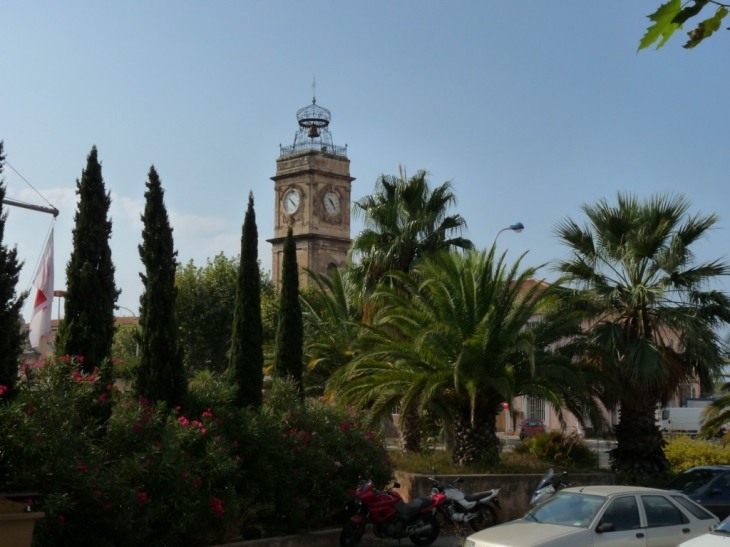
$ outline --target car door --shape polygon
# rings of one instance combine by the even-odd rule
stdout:
[[[593,528],[593,547],[646,547],[646,530],[642,527],[637,499],[635,495],[626,495],[611,500]]]
[[[730,473],[723,473],[712,480],[708,485],[702,495],[702,499],[701,504],[716,515],[721,521],[730,514]]]
[[[646,531],[647,547],[675,547],[682,542],[698,535],[700,524],[696,521],[692,521],[664,495],[653,495],[647,494],[640,496],[647,526]]]

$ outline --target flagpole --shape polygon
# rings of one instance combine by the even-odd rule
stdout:
[[[4,204],[18,207],[51,214],[55,217],[57,217],[60,211],[54,207],[48,207],[36,205],[29,204],[22,202],[17,201],[9,198],[5,198],[1,201]]]

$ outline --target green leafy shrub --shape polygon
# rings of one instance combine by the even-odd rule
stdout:
[[[229,383],[204,372],[192,379],[187,403],[174,409],[150,405],[101,382],[102,373],[82,374],[77,359],[63,358],[25,368],[19,396],[12,402],[0,400],[0,491],[40,491],[39,508],[47,514],[37,525],[35,539],[38,545],[117,546],[194,546],[287,533],[321,527],[331,522],[348,505],[347,491],[353,489],[372,464],[376,480],[385,481],[391,474],[384,445],[379,435],[361,429],[359,415],[317,401],[297,402],[292,384],[276,382],[261,415],[231,405],[234,392]]]
[[[579,436],[574,434],[566,435],[558,431],[549,431],[524,440],[523,445],[515,447],[515,452],[519,454],[529,453],[533,454],[540,460],[559,466],[578,468],[597,468],[597,456]]]
[[[670,465],[670,472],[676,474],[680,473],[695,466],[712,465],[726,465],[730,464],[730,449],[726,448],[721,445],[711,441],[690,438],[685,436],[672,438],[663,449]]]

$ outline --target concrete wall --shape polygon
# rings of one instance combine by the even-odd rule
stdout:
[[[522,517],[530,508],[529,501],[543,474],[486,475],[462,475],[461,489],[466,493],[473,493],[497,488],[501,489],[498,497],[502,510],[497,512],[498,522],[505,522]],[[394,475],[401,486],[398,490],[406,501],[430,495],[431,484],[427,476],[397,471]],[[604,473],[575,473],[568,476],[566,481],[573,486],[600,485],[611,485],[615,484],[614,474]],[[443,484],[448,484],[460,476],[456,475],[437,475]]]

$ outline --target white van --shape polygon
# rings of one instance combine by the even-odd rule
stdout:
[[[673,408],[666,408],[662,410],[661,422],[661,426],[663,433],[674,434],[684,434],[696,437],[705,419],[700,415],[706,408],[678,407]]]

